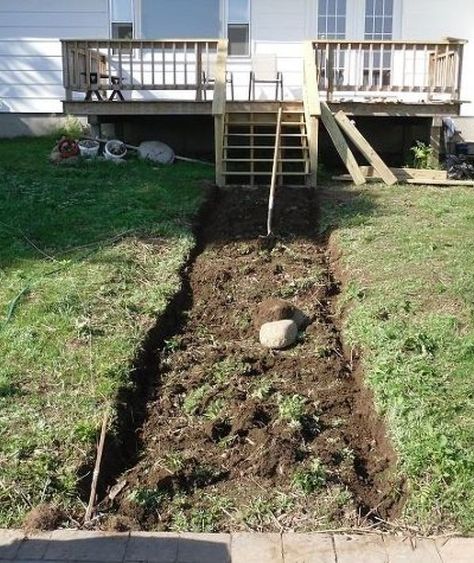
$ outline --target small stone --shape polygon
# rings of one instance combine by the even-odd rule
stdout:
[[[266,300],[259,304],[255,318],[255,324],[257,328],[261,327],[263,324],[283,320],[292,320],[295,312],[294,306],[290,303],[281,299],[272,298]]]
[[[271,322],[263,324],[260,330],[260,343],[265,347],[271,349],[285,349],[295,343],[298,335],[298,328],[295,322],[291,320],[281,320],[279,321]]]

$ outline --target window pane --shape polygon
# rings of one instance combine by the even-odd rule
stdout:
[[[241,25],[230,24],[228,27],[229,53],[232,56],[249,56],[249,24]]]
[[[229,23],[249,23],[249,0],[229,0]]]
[[[112,23],[112,39],[133,39],[133,27],[131,23]]]
[[[337,7],[337,15],[341,16],[345,16],[346,14],[346,0],[338,0]]]
[[[375,7],[375,15],[379,16],[383,15],[384,1],[385,0],[376,0]]]
[[[112,21],[125,22],[129,22],[133,21],[132,4],[132,0],[112,0]]]
[[[328,0],[328,7],[327,9],[328,15],[335,15],[336,7],[336,0]]]
[[[326,15],[327,13],[327,1],[329,0],[319,0],[318,7],[318,11],[319,15]]]
[[[338,18],[337,19],[337,27],[336,31],[339,37],[340,35],[344,36],[345,34],[345,18],[340,17]]]

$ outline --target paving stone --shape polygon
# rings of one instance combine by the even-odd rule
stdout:
[[[231,552],[232,556],[232,563],[283,563],[282,544],[281,536],[278,534],[263,534],[241,533],[232,534]]]
[[[125,562],[131,562],[146,561],[150,563],[176,563],[178,552],[178,542],[179,536],[175,534],[158,533],[132,532],[127,546],[125,556]]]
[[[40,533],[26,536],[20,545],[17,553],[16,558],[20,560],[38,560],[43,558],[47,550],[52,533]]]
[[[24,537],[24,533],[20,531],[14,530],[0,530],[0,560],[4,560],[13,559],[15,556]]]
[[[228,534],[200,534],[184,533],[179,535],[177,563],[230,563],[230,554],[231,536]]]
[[[86,532],[78,531],[62,530],[53,532],[47,549],[44,558],[54,561],[62,560],[71,561],[84,561],[93,562],[97,561],[111,563],[122,562],[124,558],[127,544],[130,534],[114,533]]]
[[[352,536],[348,535],[338,535],[334,537],[337,560],[338,563],[353,563],[360,561],[364,563],[388,563],[388,556],[382,538],[376,535]]]
[[[443,539],[438,539],[436,542],[438,550],[441,556],[442,563],[472,563],[474,560],[474,538],[450,538],[449,540]]]
[[[439,555],[434,541],[426,539],[415,539],[391,536],[386,536],[383,538],[385,547],[387,551],[390,563],[441,563],[441,559]]]
[[[282,536],[284,561],[286,563],[335,563],[335,555],[332,537],[328,535],[318,534],[291,534],[289,533]]]

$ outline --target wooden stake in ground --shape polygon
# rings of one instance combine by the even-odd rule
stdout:
[[[382,179],[388,186],[397,183],[397,178],[386,165],[377,153],[343,111],[341,110],[335,115],[335,119],[341,128],[374,168]]]
[[[95,509],[97,492],[97,486],[100,474],[100,471],[104,448],[108,424],[109,410],[108,407],[104,414],[101,432],[97,452],[96,461],[93,473],[90,496],[84,519],[85,525],[91,521]]]
[[[268,210],[267,229],[267,237],[271,236],[273,229],[273,220],[274,204],[276,187],[277,175],[279,160],[280,143],[280,139],[282,116],[282,108],[280,107],[278,112],[277,127],[276,126],[275,145],[272,173],[270,191]]]
[[[366,183],[366,180],[359,167],[357,162],[332,113],[327,103],[321,101],[321,118],[339,154],[356,185],[361,185]]]

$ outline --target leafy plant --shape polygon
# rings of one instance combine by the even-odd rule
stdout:
[[[226,404],[224,399],[218,398],[209,405],[204,414],[205,418],[211,421],[214,421],[219,418]]]
[[[434,150],[431,146],[424,143],[420,141],[417,141],[415,146],[410,149],[413,154],[413,164],[415,168],[420,169],[429,169],[434,167]]]
[[[196,414],[200,406],[203,399],[209,390],[210,386],[206,384],[189,392],[184,401],[183,405],[183,409],[187,415],[192,415]]]
[[[76,140],[81,138],[86,132],[87,128],[76,116],[68,115],[65,119],[61,127],[58,128],[58,135],[63,136],[67,138]]]
[[[293,477],[292,482],[293,487],[299,490],[305,494],[310,494],[322,487],[326,484],[327,477],[327,473],[322,463],[318,458],[313,459],[309,468],[305,469],[300,469],[296,471]]]
[[[267,379],[262,379],[254,388],[251,393],[251,397],[261,401],[267,399],[272,393],[273,389],[272,382]]]
[[[289,396],[284,396],[280,395],[278,398],[279,419],[289,422],[290,426],[299,427],[306,410],[304,397],[296,394]]]

